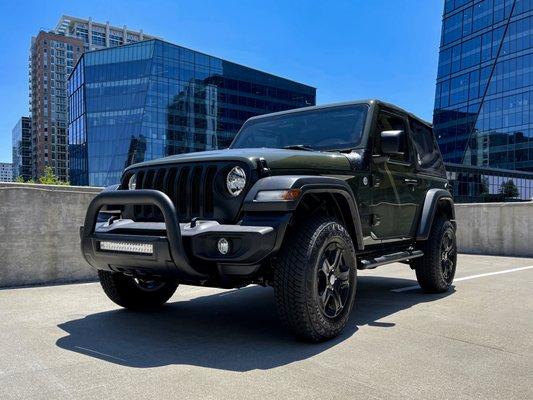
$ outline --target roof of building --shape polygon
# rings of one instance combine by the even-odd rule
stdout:
[[[141,42],[137,42],[125,44],[119,46],[97,49],[85,52],[79,57],[69,77],[73,74],[76,69],[78,65],[85,56],[93,53],[105,51],[111,51],[128,46],[134,46],[144,42],[160,42],[165,44],[183,48],[190,51],[201,54],[221,60],[228,63],[259,72],[266,75],[269,75],[275,78],[280,79],[304,86],[309,89],[316,91],[316,87],[291,79],[284,77],[252,67],[245,65],[232,61],[227,60],[217,56],[212,55],[196,50],[188,48],[184,46],[169,42],[159,38],[154,38],[152,39],[148,39]]]
[[[88,24],[90,21],[93,25],[100,26],[109,26],[110,29],[123,31],[124,29],[129,33],[141,34],[147,39],[153,38],[157,38],[156,36],[145,34],[142,29],[136,30],[128,29],[125,24],[121,27],[112,25],[111,26],[107,20],[105,23],[93,21],[90,17],[87,19],[65,15],[62,15],[59,20],[56,26],[55,31],[63,34],[67,33],[67,29],[71,24],[75,22],[79,22]]]

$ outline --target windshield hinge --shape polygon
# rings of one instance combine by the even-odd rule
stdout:
[[[270,169],[269,169],[266,161],[262,156],[258,161],[260,173],[261,175],[265,175],[269,173]]]

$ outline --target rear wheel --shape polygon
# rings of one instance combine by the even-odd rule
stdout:
[[[344,227],[337,221],[327,217],[316,217],[295,228],[284,244],[276,260],[274,274],[274,285],[277,307],[281,320],[297,337],[312,341],[323,341],[337,336],[347,324],[354,302],[356,290],[356,260],[354,247],[350,236]]]
[[[119,306],[130,309],[147,309],[159,307],[166,303],[174,293],[179,283],[154,280],[146,280],[135,278],[119,273],[99,270],[98,274],[101,285],[104,291],[109,298]]]
[[[437,217],[434,222],[428,240],[423,243],[421,247],[424,253],[423,257],[413,260],[413,266],[416,272],[418,282],[422,289],[427,293],[439,293],[447,291],[451,285],[455,275],[457,260],[457,248],[455,230],[453,224],[448,220],[442,217]]]

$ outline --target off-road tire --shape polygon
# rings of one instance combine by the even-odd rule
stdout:
[[[177,289],[178,283],[172,282],[162,282],[153,289],[146,289],[141,287],[133,278],[120,273],[99,270],[98,274],[101,285],[105,293],[113,302],[122,307],[135,310],[156,308],[166,303]]]
[[[446,218],[440,216],[435,218],[428,239],[420,244],[420,249],[424,252],[424,256],[413,260],[412,265],[416,272],[417,281],[425,293],[441,293],[447,291],[452,284],[456,269],[457,263],[457,249],[455,231],[453,224]],[[450,257],[453,262],[453,266],[450,272],[445,272],[442,264],[443,260],[443,241],[446,235],[450,236],[453,242],[453,250]]]
[[[307,341],[320,342],[337,336],[346,326],[355,300],[357,278],[356,257],[352,240],[349,234],[342,224],[329,217],[319,216],[312,217],[307,221],[295,226],[286,236],[285,242],[274,262],[274,282],[275,298],[279,316],[283,324],[294,334],[299,338]],[[343,292],[346,296],[344,305],[339,314],[332,318],[328,317],[324,311],[324,302],[319,295],[319,279],[317,275],[323,272],[318,262],[324,257],[324,252],[333,242],[333,247],[342,246],[344,263],[342,267],[344,271],[342,282],[349,281],[349,293]],[[335,297],[334,305],[338,304]]]

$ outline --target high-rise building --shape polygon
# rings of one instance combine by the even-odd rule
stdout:
[[[111,26],[109,22],[103,23],[92,21],[92,18],[85,19],[63,15],[57,24],[55,32],[67,36],[76,37],[83,41],[84,45],[84,51],[89,51],[147,40],[155,38],[154,36],[144,34],[142,30],[136,31],[128,29],[125,25],[123,27]]]
[[[69,127],[70,171],[71,183],[78,185],[103,186],[118,183],[123,169],[133,163],[179,153],[214,149],[227,147],[244,121],[254,115],[313,105],[316,99],[315,88],[159,40],[151,40],[128,45],[85,53],[80,59],[69,79],[69,94],[70,114]]]
[[[0,163],[0,182],[12,182],[13,180],[13,173],[12,164],[10,163]]]
[[[31,118],[23,116],[19,120],[12,131],[12,139],[13,179],[15,180],[20,177],[26,181],[30,179],[32,175],[31,172]]]
[[[446,161],[473,166],[486,166],[516,170],[533,171],[533,131],[530,125],[533,121],[533,107],[529,98],[533,99],[533,2],[528,0],[446,0],[444,12],[434,114],[434,123],[441,149]]]
[[[32,39],[30,57],[30,107],[32,123],[31,141],[32,161],[32,177],[37,178],[43,173],[45,166],[50,166],[58,178],[62,180],[68,180],[68,154],[67,137],[68,113],[67,90],[67,79],[83,49],[83,42],[79,39],[42,31]]]
[[[484,169],[492,168],[533,172],[533,0],[445,0],[434,110],[434,127],[445,162],[473,168],[466,175],[478,174],[477,193],[497,194],[510,177],[493,180],[481,175]],[[518,186],[523,183],[519,178],[513,182]]]
[[[119,28],[105,24],[68,16],[62,16],[59,21],[55,30],[50,32],[41,31],[37,36],[32,38],[30,54],[30,109],[32,120],[32,141],[31,145],[32,157],[31,161],[32,169],[31,173],[34,178],[38,178],[46,166],[50,166],[61,180],[68,180],[68,150],[67,143],[68,107],[66,87],[68,77],[79,57],[84,51],[116,46],[152,38],[141,31],[135,31],[129,30],[125,27]]]

